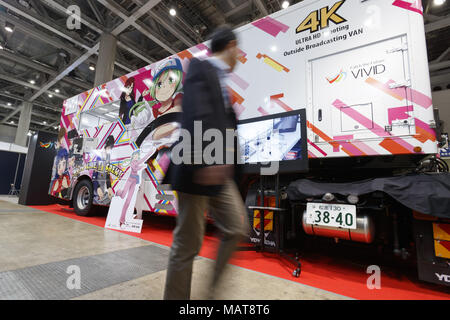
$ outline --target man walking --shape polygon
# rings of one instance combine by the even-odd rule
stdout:
[[[173,189],[177,191],[179,196],[179,211],[170,254],[164,295],[164,299],[190,299],[193,260],[199,253],[203,239],[205,227],[205,212],[208,211],[222,234],[211,285],[212,296],[226,265],[239,241],[247,234],[248,226],[246,209],[233,178],[235,171],[235,164],[225,164],[225,154],[232,152],[234,160],[236,156],[233,145],[222,152],[224,161],[219,164],[192,164],[171,165],[170,181]],[[227,129],[236,130],[236,117],[232,108],[226,84],[227,76],[235,67],[239,53],[236,36],[229,27],[224,26],[217,29],[213,34],[210,47],[213,56],[203,61],[193,58],[190,63],[184,86],[181,127],[189,132],[192,138],[189,147],[194,150],[193,157],[204,151],[194,149],[194,140],[203,138],[194,136],[194,122],[202,122],[202,133],[209,129],[219,130],[225,142]]]

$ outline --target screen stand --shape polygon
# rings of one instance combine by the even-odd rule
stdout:
[[[256,205],[247,207],[248,209],[253,211],[253,217],[255,216],[254,211],[257,210],[260,212],[259,235],[259,243],[248,247],[238,247],[237,251],[246,251],[269,252],[278,254],[280,257],[285,259],[294,264],[296,267],[292,274],[296,277],[299,277],[301,270],[301,265],[297,251],[294,258],[284,252],[284,216],[288,211],[284,208],[280,208],[280,192],[279,173],[275,174],[277,175],[269,176],[260,175],[259,184],[259,189],[260,201],[256,200]],[[264,227],[265,226],[264,219],[265,211],[269,211],[273,212],[277,240],[275,246],[275,252],[266,250]],[[273,194],[275,197],[275,207],[265,206],[265,197],[266,193]],[[275,181],[270,181],[274,178]]]

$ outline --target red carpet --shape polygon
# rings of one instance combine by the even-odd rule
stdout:
[[[293,266],[275,255],[267,253],[259,253],[251,251],[241,251],[236,253],[230,264],[238,266],[307,285],[357,299],[370,299],[395,300],[400,299],[423,300],[437,299],[450,300],[450,292],[448,288],[420,282],[413,276],[401,276],[391,268],[386,271],[381,266],[381,289],[369,290],[366,285],[368,275],[363,267],[325,256],[315,257],[306,255],[301,257],[302,271],[300,278],[292,277]],[[175,225],[175,219],[168,217],[153,217],[146,216],[141,234],[118,231],[129,235],[170,247],[172,240],[172,231]],[[48,206],[33,206],[33,208],[102,227],[104,227],[106,217],[80,217],[59,205],[52,205]],[[215,259],[215,249],[219,241],[211,232],[207,232],[200,255],[211,259]]]

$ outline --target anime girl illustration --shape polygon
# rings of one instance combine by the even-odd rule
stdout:
[[[152,150],[141,159],[140,158],[140,150],[136,150],[132,153],[130,167],[131,172],[124,186],[121,190],[116,191],[115,195],[122,199],[126,199],[124,204],[122,210],[119,222],[121,227],[125,224],[125,220],[127,211],[129,207],[136,188],[136,186],[140,186],[140,180],[139,171],[145,168],[145,163],[148,159],[154,152],[154,150]]]
[[[56,170],[55,177],[51,185],[50,194],[57,197],[61,198],[65,198],[67,195],[67,191],[70,185],[70,178],[67,169],[68,153],[66,149],[60,148],[57,153],[55,165],[56,165]]]
[[[107,137],[102,155],[95,158],[95,161],[103,162],[102,171],[95,170],[93,174],[92,178],[95,197],[96,202],[103,204],[108,204],[113,196],[114,195],[111,184],[111,176],[106,170],[107,165],[110,164],[111,153],[114,146],[115,141],[114,137],[111,135]]]
[[[145,94],[141,95],[137,103],[135,97],[135,89],[134,91],[135,83],[135,78],[131,77],[126,80],[124,86],[124,90],[120,97],[120,101],[119,116],[122,121],[125,125],[129,125],[131,123],[130,112],[133,107],[138,103],[142,102],[143,97]]]
[[[155,71],[153,79],[153,85],[150,90],[150,94],[154,99],[151,103],[154,118],[157,119],[161,116],[174,112],[182,112],[182,88],[183,72],[180,60],[176,58],[172,58],[161,64]],[[153,140],[158,140],[171,134],[176,127],[171,123],[160,125],[152,135]]]
[[[178,113],[182,111],[181,105],[182,105],[183,70],[180,60],[176,58],[170,58],[162,62],[153,72],[153,78],[151,87],[147,90],[143,92],[143,96],[149,95],[154,99],[148,102],[152,110],[154,119],[147,127],[141,135],[144,134],[146,139],[151,132],[150,139],[157,140],[170,136],[177,127],[167,116],[167,121],[157,120],[170,113]],[[136,114],[139,109],[139,105],[136,105],[130,113]],[[140,137],[142,141],[144,139]]]
[[[137,146],[149,143],[156,147],[156,151],[151,157],[151,161],[148,163],[152,172],[154,172],[153,160],[166,151],[168,151],[174,142],[173,137],[179,127],[179,124],[182,107],[183,70],[180,60],[176,58],[169,58],[161,63],[153,72],[153,79],[151,88],[143,92],[143,95],[150,94],[153,99],[147,103],[151,106],[154,119],[140,133],[136,141]]]

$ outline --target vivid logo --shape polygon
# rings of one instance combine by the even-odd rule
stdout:
[[[53,146],[53,142],[50,142],[46,143],[40,142],[40,147],[43,148],[47,149]]]
[[[339,74],[337,76],[330,78],[326,77],[326,80],[331,84],[338,82],[342,80],[346,80],[345,79],[347,75],[347,73],[342,71],[342,69]]]

